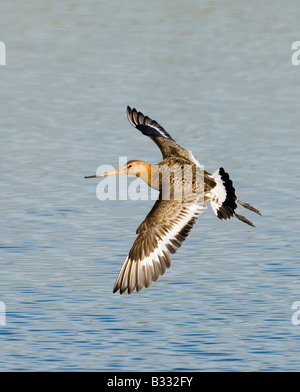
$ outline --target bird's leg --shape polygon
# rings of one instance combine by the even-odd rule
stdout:
[[[247,203],[245,203],[239,200],[236,200],[237,202],[238,203],[243,206],[243,207],[256,213],[260,215],[262,215],[259,210],[258,210],[249,204]]]
[[[253,223],[249,220],[243,216],[236,213],[233,214],[240,220],[249,225],[253,227],[255,227]]]
[[[237,204],[238,203],[245,208],[260,215],[261,215],[260,211],[255,208],[249,204],[247,203],[245,203],[239,200],[236,200]],[[236,213],[234,213],[237,218],[247,224],[254,227],[254,224],[249,220],[243,216]]]

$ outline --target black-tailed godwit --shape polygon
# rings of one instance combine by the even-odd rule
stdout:
[[[134,109],[127,107],[127,115],[131,124],[145,135],[150,137],[159,147],[164,158],[159,164],[152,164],[139,160],[128,161],[123,167],[115,171],[86,177],[91,178],[122,174],[138,176],[150,186],[160,191],[159,196],[153,207],[137,230],[137,237],[121,269],[114,286],[113,293],[119,290],[122,295],[126,290],[130,295],[135,289],[139,291],[144,287],[148,287],[162,275],[171,263],[170,253],[175,253],[190,232],[198,217],[207,207],[205,203],[210,202],[213,211],[219,219],[228,219],[234,216],[249,225],[254,226],[248,219],[236,213],[237,203],[254,212],[260,214],[260,212],[252,206],[237,199],[232,182],[223,168],[218,169],[215,173],[211,174],[202,168],[191,152],[178,145],[166,131],[158,123]]]

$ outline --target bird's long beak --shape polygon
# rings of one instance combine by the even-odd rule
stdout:
[[[124,172],[123,169],[118,169],[118,170],[111,172],[109,172],[101,174],[94,175],[90,176],[86,176],[85,178],[95,178],[108,176],[121,174],[122,173]]]

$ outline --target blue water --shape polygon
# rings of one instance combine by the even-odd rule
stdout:
[[[300,326],[292,323],[292,304],[299,299],[299,124],[300,68],[291,63],[291,44],[299,38],[296,4],[277,1],[271,3],[230,1],[223,4],[205,1],[97,2],[61,1],[1,2],[1,40],[7,45],[6,66],[0,66],[0,154],[1,158],[0,249],[0,298],[6,309],[6,325],[0,325],[1,371],[99,370],[104,371],[298,371],[300,367]],[[262,211],[263,218],[241,210],[257,225],[254,229],[236,220],[225,222],[217,219],[210,208],[202,215],[180,250],[173,256],[171,269],[148,289],[129,295],[112,294],[113,284],[135,237],[135,231],[152,206],[153,201],[109,200],[100,202],[96,196],[97,180],[84,180],[102,164],[118,165],[119,156],[157,163],[161,155],[155,144],[133,129],[127,121],[125,111],[127,105],[134,106],[160,122],[177,142],[190,149],[207,170],[213,171],[222,165],[230,174],[241,200],[251,203]]]

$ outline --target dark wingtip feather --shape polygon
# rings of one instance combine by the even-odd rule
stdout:
[[[162,137],[170,140],[175,142],[168,132],[166,132],[164,128],[154,120],[145,115],[141,112],[139,112],[134,108],[131,109],[130,106],[127,106],[127,117],[129,121],[133,126],[139,130],[145,135],[153,138],[158,137]]]

